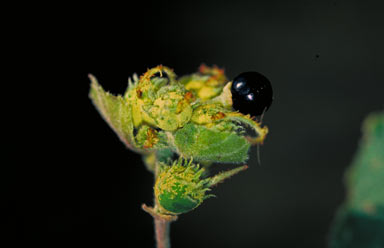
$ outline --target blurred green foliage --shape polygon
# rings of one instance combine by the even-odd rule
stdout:
[[[350,167],[346,172],[347,200],[339,210],[335,219],[331,232],[330,248],[384,248],[384,112],[378,113],[374,113],[367,117],[363,124],[362,128],[363,134],[358,151]]]

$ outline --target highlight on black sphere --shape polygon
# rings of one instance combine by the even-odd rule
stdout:
[[[270,81],[266,77],[261,74],[257,72],[244,72],[234,78],[231,88],[233,107],[234,109],[239,111],[244,114],[249,114],[252,116],[256,116],[260,115],[267,110],[271,106],[273,99],[273,92],[272,87]]]

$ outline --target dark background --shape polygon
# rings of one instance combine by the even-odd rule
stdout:
[[[89,5],[85,7],[74,5],[42,6],[48,11],[31,12],[21,25],[23,29],[17,44],[26,57],[17,61],[30,69],[19,71],[17,75],[29,75],[22,85],[33,85],[43,95],[23,105],[38,104],[27,112],[21,135],[27,134],[31,136],[14,146],[27,148],[10,159],[11,172],[6,175],[6,225],[14,245],[20,242],[47,247],[67,246],[154,247],[152,218],[139,208],[142,203],[151,204],[153,178],[141,162],[140,156],[126,149],[96,111],[88,97],[89,86],[88,73],[94,74],[105,89],[113,93],[123,93],[127,85],[127,78],[135,72],[141,75],[148,68],[161,64],[171,67],[179,75],[195,72],[201,63],[223,67],[230,79],[243,71],[256,70],[267,76],[273,84],[276,99],[263,120],[271,131],[261,149],[261,165],[257,164],[256,148],[252,150],[249,169],[216,188],[214,192],[218,197],[206,201],[196,210],[182,216],[172,225],[171,238],[174,247],[326,247],[328,233],[335,211],[344,199],[343,172],[351,161],[359,142],[361,121],[369,112],[383,109],[384,76],[382,72],[384,65],[383,4],[379,1],[206,1],[141,3],[137,5],[131,2],[126,6]]]

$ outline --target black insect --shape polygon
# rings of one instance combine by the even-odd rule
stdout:
[[[239,111],[244,114],[249,114],[252,116],[256,116],[260,115],[267,110],[270,106],[272,102],[273,98],[273,92],[272,87],[270,81],[266,77],[261,74],[257,72],[244,72],[234,78],[231,88],[233,107],[234,109]]]

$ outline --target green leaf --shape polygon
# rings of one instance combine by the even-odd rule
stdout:
[[[369,116],[365,121],[363,127],[363,137],[360,144],[359,149],[351,166],[346,173],[347,184],[347,199],[337,214],[331,232],[330,248],[375,248],[384,247],[384,113],[376,113]]]
[[[123,143],[129,148],[134,151],[142,153],[147,153],[144,150],[137,148],[133,133],[133,124],[131,112],[131,108],[129,105],[120,95],[116,96],[104,91],[102,87],[98,83],[96,79],[93,75],[89,75],[91,82],[91,87],[89,95],[93,103],[103,118],[115,132]]]
[[[357,211],[347,207],[342,207],[338,213],[333,227],[332,234],[332,238],[330,242],[330,248],[380,248],[384,247],[384,219],[373,216],[362,211]],[[378,211],[384,214],[384,209],[378,209]]]
[[[363,132],[364,134],[360,146],[360,148],[347,174],[348,200],[349,207],[363,211],[374,211],[374,207],[378,205],[384,206],[384,113],[381,114],[371,115],[365,120],[363,127]]]
[[[174,138],[174,143],[177,153],[186,158],[192,158],[198,161],[203,162],[235,163],[241,163],[248,159],[248,152],[250,144],[244,137],[240,136],[233,132],[225,132],[207,128],[207,127],[189,123],[175,133]]]

